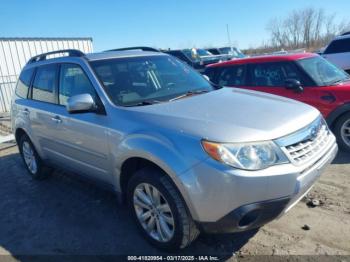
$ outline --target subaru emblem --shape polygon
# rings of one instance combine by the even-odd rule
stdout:
[[[318,128],[315,126],[310,129],[310,133],[309,136],[311,140],[314,140],[317,136],[318,132]]]

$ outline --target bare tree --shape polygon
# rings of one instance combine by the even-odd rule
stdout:
[[[336,23],[334,14],[327,15],[323,9],[307,8],[304,9],[292,11],[288,16],[282,19],[278,18],[274,18],[268,23],[267,28],[270,34],[270,46],[279,49],[295,49],[299,48],[314,49],[319,48],[325,45],[335,36],[345,31],[350,30],[350,21],[343,21],[339,23]]]

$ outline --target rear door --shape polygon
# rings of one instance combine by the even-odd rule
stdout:
[[[58,68],[57,64],[50,64],[37,67],[33,82],[29,96],[31,98],[30,103],[26,108],[28,111],[30,122],[31,133],[35,144],[39,146],[38,150],[42,153],[42,157],[50,159],[55,159],[55,153],[54,155],[55,148],[56,132],[57,124],[54,118],[57,107],[57,78]]]
[[[247,84],[247,65],[230,65],[232,66],[218,67],[208,67],[205,73],[210,78],[212,82],[221,86],[235,87],[239,87],[244,88]]]

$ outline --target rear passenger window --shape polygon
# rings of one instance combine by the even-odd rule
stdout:
[[[218,68],[217,77],[217,81],[218,85],[223,86],[241,86],[245,85],[246,66],[244,65],[239,65],[235,66],[223,67],[219,69]]]
[[[71,64],[61,64],[60,76],[59,97],[59,104],[66,105],[68,98],[75,95],[84,94],[89,94],[95,99],[96,96],[95,89],[82,69],[79,65]]]
[[[281,62],[274,63],[270,63],[252,64],[251,67],[251,86],[264,86],[277,87],[281,87],[285,86],[285,81],[288,79],[294,79],[299,81],[303,84],[302,78],[299,73],[295,65],[291,63]]]
[[[32,99],[44,102],[55,103],[55,92],[57,80],[57,66],[55,65],[45,65],[47,66],[42,66],[38,67],[36,75],[33,83],[32,94]]]
[[[29,87],[30,83],[34,70],[34,68],[30,68],[32,69],[28,69],[21,72],[23,73],[20,74],[16,89],[16,93],[19,97],[23,98],[27,98],[28,94]]]
[[[346,39],[336,40],[332,42],[331,43],[327,48],[324,53],[325,54],[339,53],[350,52],[350,38]]]

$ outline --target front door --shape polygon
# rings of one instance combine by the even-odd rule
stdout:
[[[250,80],[249,87],[244,87],[246,88],[269,93],[286,97],[300,101],[316,107],[325,117],[332,108],[332,104],[335,98],[329,92],[325,91],[323,87],[316,86],[310,79],[301,72],[293,62],[275,62],[273,63],[250,64],[249,77]],[[302,91],[295,90],[286,88],[286,80],[290,79],[298,80],[303,88]]]
[[[106,132],[107,118],[105,114],[100,114],[92,112],[70,114],[66,109],[67,101],[69,97],[80,94],[90,94],[96,101],[98,97],[92,84],[80,65],[71,63],[60,64],[59,76],[58,103],[56,113],[54,117],[57,121],[57,127],[55,132],[56,144],[55,149],[56,159],[62,164],[78,172],[98,179],[107,182],[111,182],[111,177],[109,173],[108,159],[109,151]]]

